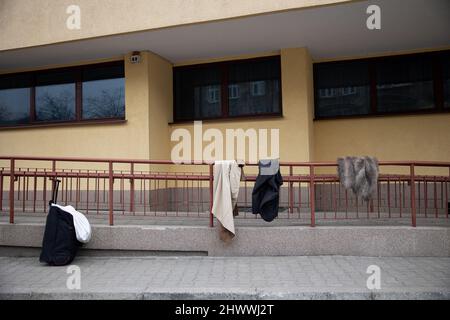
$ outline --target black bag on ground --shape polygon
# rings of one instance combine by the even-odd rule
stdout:
[[[56,206],[52,206],[51,204],[56,202],[59,180],[54,179],[54,189],[53,198],[48,205],[50,205],[49,212],[47,217],[40,258],[40,262],[44,262],[54,266],[60,266],[70,264],[73,260],[81,243],[77,240],[73,220],[73,216],[69,213],[62,210]]]

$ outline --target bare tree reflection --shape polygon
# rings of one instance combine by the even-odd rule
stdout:
[[[112,118],[123,117],[125,109],[124,102],[124,87],[107,90],[102,90],[100,94],[96,96],[86,97],[83,102],[83,116],[86,118]]]
[[[39,98],[37,102],[37,118],[40,120],[69,120],[74,118],[74,112],[75,100],[73,96],[70,91],[65,91],[57,95],[52,95],[47,92],[43,93]]]

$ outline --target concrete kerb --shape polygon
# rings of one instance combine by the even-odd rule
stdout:
[[[216,228],[187,226],[109,226],[93,225],[93,239],[84,249],[165,252],[169,254],[173,252],[197,253],[201,255],[220,256],[281,256],[314,255],[383,256],[417,256],[446,257],[450,256],[450,227],[415,227],[397,226],[393,227],[381,226],[324,226],[313,228],[302,226],[294,226],[262,228],[258,227],[237,227],[236,236],[230,244],[226,244],[220,241]],[[40,247],[42,242],[44,224],[16,224],[0,223],[0,246],[17,247]]]

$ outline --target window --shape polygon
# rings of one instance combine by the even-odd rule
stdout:
[[[431,112],[442,111],[446,108],[450,108],[449,97],[450,74],[449,67],[449,51],[417,54],[336,62],[331,62],[314,64],[315,108],[315,115],[316,119],[347,116],[370,115],[423,112]]]
[[[31,78],[29,74],[22,74],[18,75],[11,75],[7,77],[0,78],[0,126],[11,126],[30,123],[30,99],[31,95],[30,91],[31,83]]]
[[[175,114],[174,118],[177,120],[186,120],[212,118],[220,116],[221,112],[221,72],[219,66],[208,66],[200,68],[188,68],[174,72],[174,86]]]
[[[345,62],[332,62],[334,63],[318,64],[314,65],[314,72],[315,90],[317,91],[315,109],[316,117],[330,117],[346,115],[359,115],[368,113],[370,108],[369,72],[367,63],[363,62],[354,63],[350,65]]]
[[[417,56],[395,57],[383,59],[375,62],[377,103],[377,111],[382,113],[411,111],[416,110],[433,109],[434,105],[432,67],[431,57],[426,55],[421,55]]]
[[[125,115],[124,80],[124,70],[123,61],[117,62],[83,66],[16,74],[9,74],[0,76],[0,126],[15,126],[59,122],[80,122],[86,120],[124,119]]]
[[[219,102],[220,98],[220,87],[218,86],[209,86],[208,89],[208,103],[213,104],[215,104]]]
[[[251,85],[252,91],[252,95],[255,96],[261,96],[265,95],[265,86],[266,82],[264,81],[253,81]]]
[[[443,86],[443,102],[444,108],[449,109],[450,109],[450,52],[448,51],[442,54],[440,58],[442,58],[440,60],[443,66],[442,70]]]
[[[238,84],[231,84],[233,85],[229,85],[229,99],[238,99],[240,94],[239,93],[240,88]]]
[[[82,104],[82,119],[89,119],[125,118],[125,83],[123,65],[114,65],[112,66],[100,66],[88,68],[83,71],[82,95],[83,99]]]
[[[43,72],[36,74],[35,79],[35,121],[62,121],[75,120],[76,110],[75,106],[76,76],[74,70]]]
[[[270,57],[224,62],[174,68],[174,120],[176,121],[246,116],[261,115],[281,115],[280,70],[280,56]]]

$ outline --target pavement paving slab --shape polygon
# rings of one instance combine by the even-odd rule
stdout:
[[[40,263],[37,257],[0,257],[0,299],[450,299],[450,257],[367,257],[345,256],[288,256],[266,257],[219,257],[197,256],[134,256],[112,257],[78,256],[70,266],[58,267],[50,267]],[[367,279],[374,274],[367,273],[368,266],[378,266],[380,273],[380,289],[367,287]],[[73,277],[80,275],[79,282]]]

